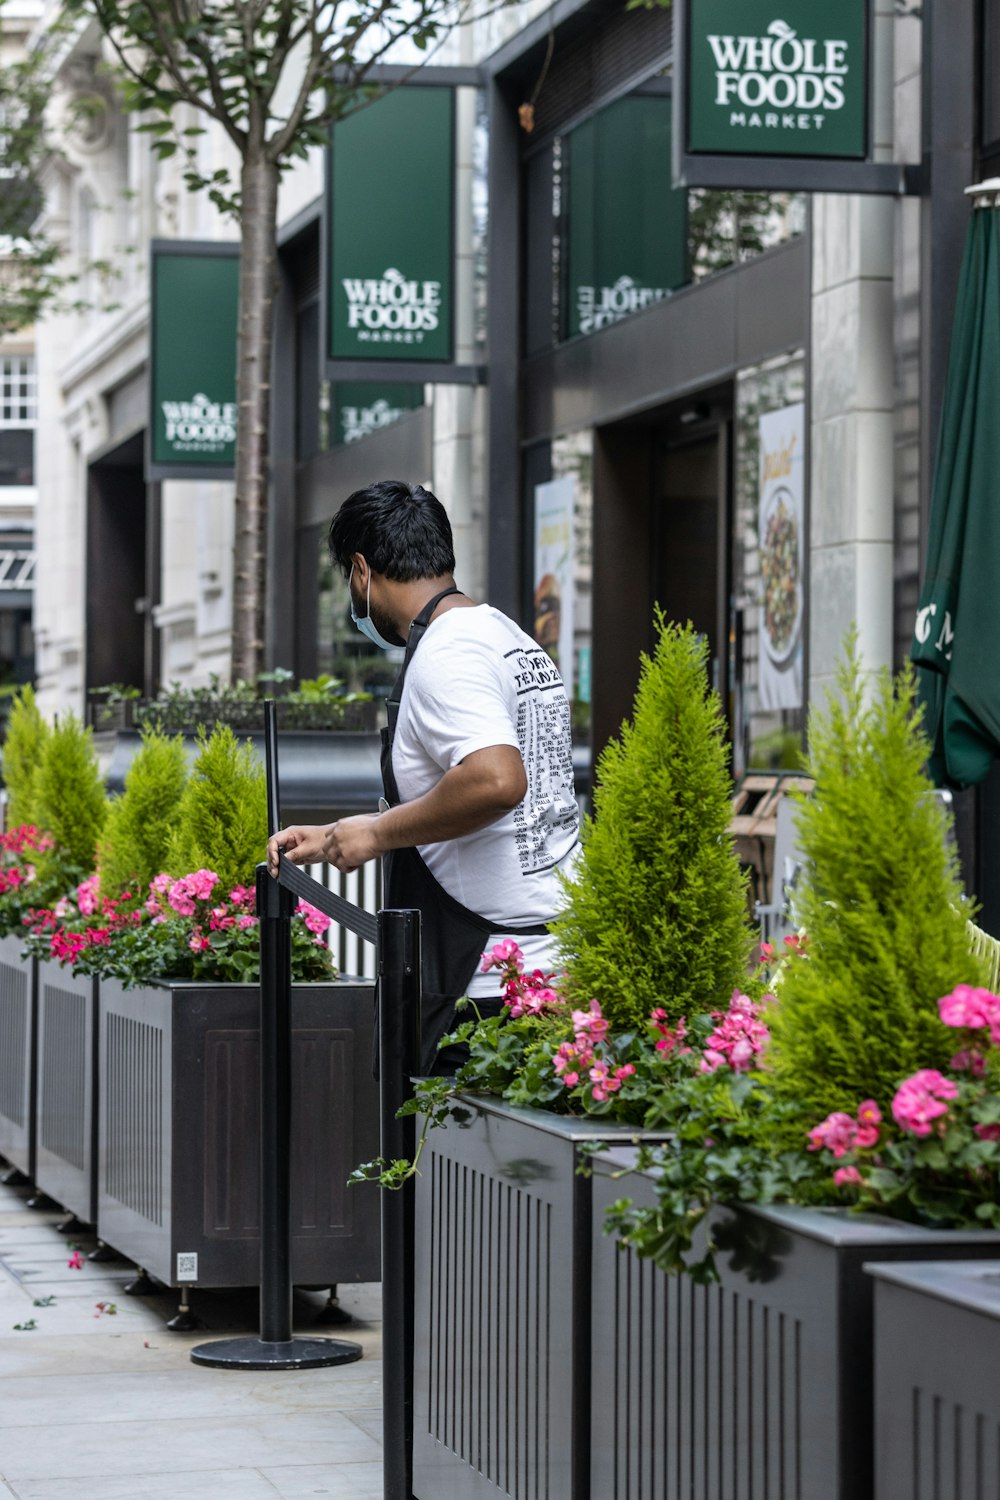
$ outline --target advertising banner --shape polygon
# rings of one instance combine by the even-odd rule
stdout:
[[[574,514],[576,482],[571,476],[535,486],[535,509],[534,624],[533,634],[539,645],[545,649],[558,667],[570,699],[573,695]]]
[[[869,0],[684,0],[686,135],[687,153],[864,160],[868,149],[869,49]]]
[[[800,708],[803,702],[804,566],[804,404],[798,403],[759,417],[759,539],[760,595],[758,625],[758,709],[765,710]]]
[[[417,383],[398,383],[380,384],[360,382],[341,382],[333,384],[332,427],[331,439],[334,446],[355,442],[394,423],[407,411],[418,408],[424,404],[424,386]]]
[[[213,242],[153,241],[151,251],[150,411],[147,450],[147,479],[231,477],[235,458],[237,409],[236,400],[237,316],[239,281],[239,245]]]
[[[668,94],[630,96],[610,105],[570,132],[568,139],[567,289],[564,325],[567,336],[595,332],[659,300],[687,281],[687,193],[671,187],[672,102]]]
[[[453,343],[454,100],[450,87],[401,86],[332,127],[328,159],[326,301],[327,359],[452,361]]]

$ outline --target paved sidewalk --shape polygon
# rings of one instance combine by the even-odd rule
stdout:
[[[72,1248],[54,1227],[63,1216],[26,1209],[27,1191],[0,1186],[0,1500],[261,1500],[323,1498],[339,1500],[382,1500],[380,1302],[377,1287],[341,1287],[341,1304],[358,1319],[349,1329],[315,1329],[312,1321],[325,1298],[320,1294],[296,1294],[296,1331],[339,1334],[364,1346],[360,1362],[312,1372],[233,1372],[194,1367],[187,1356],[191,1345],[226,1332],[256,1332],[256,1293],[194,1294],[191,1305],[210,1327],[196,1334],[171,1334],[163,1325],[177,1308],[176,1292],[142,1300],[122,1293],[134,1270],[125,1262],[68,1267]],[[75,1242],[86,1253],[96,1241],[83,1235]],[[112,1304],[117,1312],[98,1311],[97,1303]]]

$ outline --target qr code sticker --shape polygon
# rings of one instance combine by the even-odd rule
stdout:
[[[176,1282],[195,1282],[198,1278],[198,1254],[194,1252],[178,1252],[176,1256]]]

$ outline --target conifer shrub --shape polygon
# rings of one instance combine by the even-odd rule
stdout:
[[[956,853],[948,840],[948,817],[924,771],[930,747],[921,730],[911,667],[894,680],[887,671],[866,686],[853,634],[837,676],[837,689],[810,718],[808,768],[816,789],[799,804],[797,822],[803,867],[796,911],[806,935],[803,955],[785,963],[776,1002],[767,1018],[772,1031],[767,1060],[776,1090],[799,1110],[801,1126],[808,1129],[836,1110],[854,1114],[859,1100],[874,1098],[886,1118],[899,1081],[920,1069],[945,1068],[955,1049],[954,1033],[939,1020],[938,1001],[959,983],[984,984],[986,962],[972,952],[968,922],[974,911],[963,898]]]
[[[218,724],[210,736],[203,731],[199,735],[199,748],[178,809],[177,826],[168,846],[169,871],[179,875],[207,868],[219,875],[225,892],[238,885],[253,886],[256,866],[266,855],[267,830],[265,773],[250,741],[238,742],[231,728]]]
[[[53,847],[39,856],[38,873],[42,889],[63,894],[69,885],[89,876],[95,867],[97,845],[107,815],[107,796],[94,750],[91,732],[71,713],[61,717],[44,739],[35,786],[36,823],[53,838]]]
[[[169,846],[178,820],[178,811],[187,778],[187,763],[182,736],[169,737],[155,729],[142,730],[141,745],[126,774],[123,793],[111,802],[99,853],[100,888],[102,896],[118,899],[126,892],[137,900],[147,898],[149,883],[167,867]]]
[[[581,862],[566,883],[567,907],[554,928],[571,996],[584,1004],[597,998],[613,1030],[644,1029],[653,1009],[660,1006],[674,1020],[726,1006],[734,987],[744,982],[752,938],[747,921],[746,882],[729,837],[732,787],[727,767],[724,715],[707,676],[707,644],[691,628],[669,623],[657,612],[658,641],[652,657],[644,655],[632,719],[603,751],[598,762],[593,818],[586,821]]]
[[[24,825],[38,826],[36,787],[42,752],[49,730],[38,708],[32,686],[26,685],[12,702],[3,749],[3,778],[8,794],[7,827],[14,828]]]

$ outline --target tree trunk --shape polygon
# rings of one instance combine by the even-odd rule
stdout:
[[[253,681],[262,668],[266,574],[266,515],[268,498],[273,314],[276,283],[276,228],[279,173],[275,164],[266,158],[262,144],[259,153],[249,150],[241,174],[242,229],[237,351],[237,393],[238,409],[235,470],[235,521],[232,678]]]

